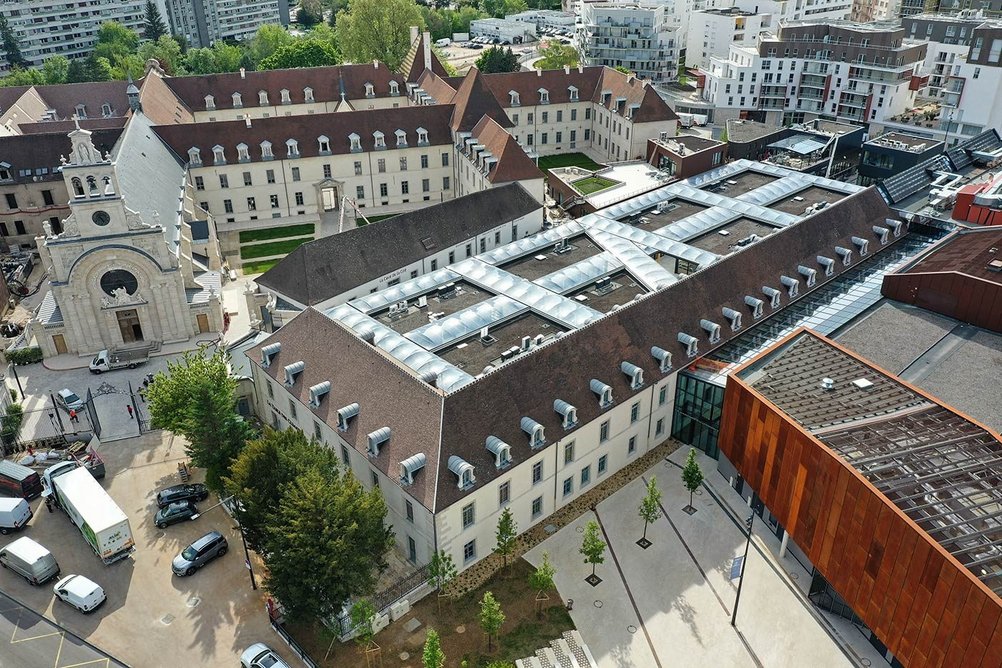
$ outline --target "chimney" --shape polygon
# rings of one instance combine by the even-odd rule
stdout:
[[[374,59],[373,62],[374,69],[377,69],[378,71],[379,63],[378,59]]]
[[[240,73],[241,79],[245,79],[245,68],[241,67],[239,71]]]
[[[410,43],[412,44],[418,39],[419,35],[419,28],[416,26],[410,26]]]
[[[542,75],[542,70],[540,69],[536,69],[537,75],[539,77],[543,76]]]
[[[429,71],[432,67],[432,52],[431,48],[432,42],[430,32],[423,32],[424,68]]]
[[[565,64],[564,69],[565,74],[570,74],[570,66]]]
[[[252,127],[252,123],[251,118],[248,113],[244,115],[245,124],[247,128],[251,128]]]
[[[582,66],[579,62],[578,68],[578,72],[579,74],[583,74],[583,64]]]

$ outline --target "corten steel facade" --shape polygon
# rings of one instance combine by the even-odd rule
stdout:
[[[882,642],[909,668],[928,666],[996,667],[1002,664],[1002,600],[875,487],[860,472],[738,376],[754,360],[729,376],[725,395],[719,447],[821,573]],[[802,328],[756,359],[760,359],[800,335],[812,336],[868,365],[850,351]],[[908,388],[933,404],[939,403],[912,386]]]

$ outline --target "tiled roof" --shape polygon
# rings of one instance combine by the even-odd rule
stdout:
[[[300,157],[307,158],[321,156],[318,138],[323,135],[329,138],[331,154],[351,154],[349,134],[359,134],[362,151],[374,151],[374,131],[383,132],[387,151],[396,148],[395,130],[404,130],[407,134],[408,147],[418,146],[417,128],[428,130],[429,145],[451,145],[451,135],[447,124],[451,106],[428,106],[424,107],[406,107],[322,114],[273,117],[253,120],[250,128],[243,120],[206,123],[160,126],[154,130],[172,149],[186,160],[191,147],[199,148],[203,165],[213,165],[213,145],[224,146],[227,164],[238,164],[236,146],[241,143],[248,145],[251,161],[262,160],[261,142],[270,141],[275,159],[283,159],[287,156],[286,141],[292,139],[297,140]]]
[[[10,87],[0,87],[0,115],[17,102],[20,98],[31,86],[12,86]]]
[[[39,96],[45,101],[48,107],[56,111],[57,120],[66,120],[72,118],[78,105],[84,105],[86,114],[90,118],[99,118],[103,116],[102,107],[105,103],[111,106],[111,116],[121,116],[128,115],[130,108],[126,92],[128,83],[123,81],[96,82],[44,85],[34,87]]]
[[[400,67],[400,71],[405,75],[407,81],[416,82],[422,73],[428,69],[425,67],[423,50],[424,42],[424,35],[420,34],[412,44]],[[448,73],[436,54],[432,48],[431,55],[431,66],[430,70],[440,77],[447,77]]]
[[[69,156],[72,148],[67,132],[51,132],[43,134],[0,136],[0,161],[11,164],[14,180],[19,181],[29,181],[36,178],[45,181],[62,181],[63,177],[59,170],[61,156]],[[95,147],[103,153],[111,151],[123,132],[121,128],[115,129],[99,130],[93,131],[92,140]],[[23,177],[19,176],[20,170],[31,169],[33,174]]]
[[[471,68],[452,100],[455,106],[450,124],[453,129],[459,132],[469,132],[486,115],[495,120],[500,126],[506,128],[513,126],[502,107],[491,93],[485,82],[485,77],[475,68]]]
[[[427,93],[439,104],[444,104],[452,102],[457,91],[456,89],[462,82],[461,78],[455,88],[444,79],[436,75],[433,72],[425,70],[417,80],[418,88],[422,89]]]
[[[157,125],[194,122],[194,117],[190,108],[182,101],[174,93],[167,85],[163,77],[151,72],[143,80],[140,84],[140,102],[143,112]]]
[[[496,184],[524,180],[543,178],[543,174],[533,161],[526,154],[515,138],[490,117],[484,116],[472,130],[472,134],[498,161],[491,166],[487,177],[489,181]]]
[[[510,221],[540,209],[541,205],[517,182],[503,187],[493,188],[396,216],[380,222],[303,244],[256,280],[259,285],[304,305],[315,305],[428,256],[428,241],[438,249],[447,248]]]
[[[988,227],[977,229],[962,229],[936,246],[926,255],[907,269],[904,273],[956,273],[963,274],[1002,285],[1002,264],[997,264],[994,270],[989,268],[991,262],[1002,263],[1002,255],[999,251],[1002,246],[1002,230],[995,227]]]
[[[18,124],[18,131],[22,134],[61,134],[65,135],[74,130],[77,124],[71,120],[63,120],[61,121],[46,121],[22,123]],[[129,117],[125,116],[118,117],[86,119],[78,122],[80,128],[93,131],[105,129],[124,128],[128,121]]]

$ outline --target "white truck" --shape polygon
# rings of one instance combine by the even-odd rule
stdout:
[[[149,360],[149,348],[138,348],[136,349],[123,349],[118,351],[100,350],[89,365],[90,371],[95,374],[122,368],[135,368]]]
[[[43,497],[52,497],[71,519],[95,552],[106,565],[130,556],[135,544],[127,516],[94,478],[88,470],[74,461],[66,461],[47,468],[42,475],[44,490]]]

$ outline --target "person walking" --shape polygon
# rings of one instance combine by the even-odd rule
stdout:
[[[133,408],[131,404],[127,404],[127,409],[130,419],[133,419]]]
[[[73,422],[79,422],[77,413],[75,409],[71,409],[69,412],[70,421]]]
[[[50,496],[46,496],[45,500],[45,504],[47,509],[49,513],[53,513],[52,502],[52,497]]]

